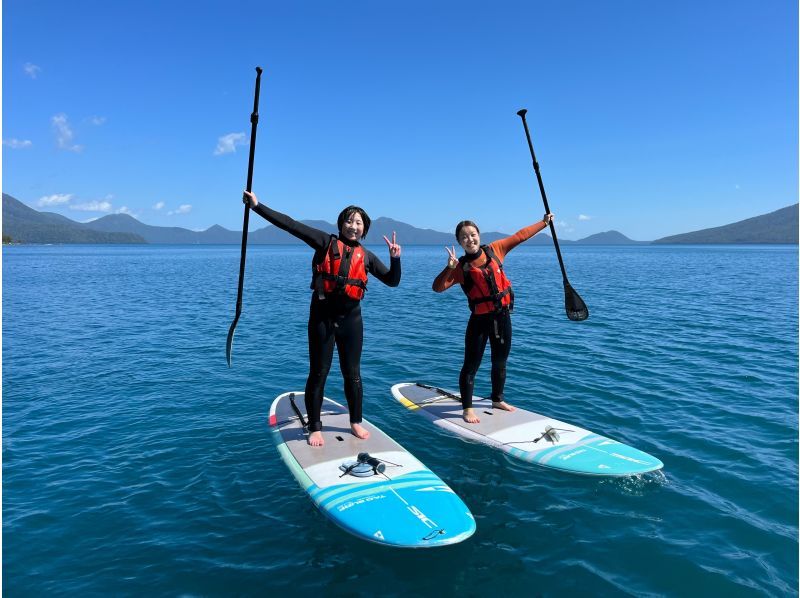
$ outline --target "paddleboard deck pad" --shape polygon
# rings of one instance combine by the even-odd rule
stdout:
[[[420,548],[453,544],[469,538],[476,530],[475,521],[468,508],[449,486],[400,445],[374,425],[363,419],[362,426],[371,433],[368,439],[359,439],[352,434],[347,409],[329,398],[324,398],[322,407],[324,447],[313,447],[307,444],[308,435],[292,405],[291,398],[305,420],[304,392],[286,393],[277,397],[270,406],[269,423],[280,456],[298,482],[321,512],[337,525],[357,537],[380,544],[397,547]]]
[[[603,476],[631,476],[657,470],[663,467],[662,462],[653,456],[627,445],[570,424],[519,408],[512,412],[492,408],[491,401],[478,397],[473,397],[473,407],[480,420],[476,425],[463,421],[463,411],[459,395],[436,387],[419,383],[400,383],[392,387],[392,395],[408,409],[421,414],[438,426],[456,435],[492,446],[524,461],[551,468],[579,474]]]

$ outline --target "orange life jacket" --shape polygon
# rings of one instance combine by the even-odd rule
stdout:
[[[345,244],[334,235],[332,235],[323,260],[319,263],[312,263],[312,279],[311,288],[317,291],[319,299],[324,299],[325,295],[336,294],[342,294],[351,299],[359,300],[363,298],[367,286],[366,257],[364,248],[359,244],[354,247]]]
[[[480,247],[486,255],[486,263],[479,267],[471,264],[465,256],[459,258],[460,266],[463,270],[464,282],[461,286],[467,297],[470,310],[477,315],[505,310],[513,311],[514,295],[510,281],[504,272],[502,264],[493,251],[487,244]]]

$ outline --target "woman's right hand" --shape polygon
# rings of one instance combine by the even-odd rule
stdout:
[[[448,265],[447,263],[448,268],[453,269],[457,266],[458,262],[456,255],[454,245],[451,250],[450,246],[445,248],[448,254]]]
[[[243,203],[247,204],[252,210],[254,208],[259,204],[257,196],[253,193],[245,190],[243,193]]]

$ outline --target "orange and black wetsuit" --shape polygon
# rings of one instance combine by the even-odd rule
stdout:
[[[471,408],[474,386],[474,378],[480,365],[488,339],[491,349],[491,379],[492,387],[491,400],[495,402],[503,401],[507,359],[511,348],[512,328],[510,315],[513,308],[513,296],[506,275],[498,273],[505,257],[511,250],[545,228],[544,222],[537,222],[507,237],[480,248],[475,254],[465,254],[455,268],[446,267],[435,279],[432,286],[434,291],[441,292],[459,283],[467,294],[472,312],[466,329],[464,361],[459,378],[459,385],[463,409]],[[482,302],[472,300],[475,295],[472,281],[464,277],[478,276],[478,270],[487,274],[487,279],[493,287],[496,280],[505,280],[509,285],[508,291],[496,294],[493,299]],[[494,274],[486,270],[493,265]]]
[[[342,293],[319,293],[316,289],[312,295],[308,325],[309,373],[305,389],[305,403],[310,431],[321,431],[321,420],[320,415],[325,383],[332,362],[334,343],[337,347],[351,423],[362,423],[362,383],[360,375],[360,361],[363,343],[363,327],[360,302]],[[253,210],[279,228],[283,229],[307,244],[315,251],[312,263],[313,267],[323,262],[332,239],[330,234],[306,225],[259,203]],[[363,249],[364,266],[366,271],[388,286],[395,287],[399,285],[401,274],[400,258],[390,258],[390,268],[386,267],[374,254],[356,242],[339,239],[346,247]]]

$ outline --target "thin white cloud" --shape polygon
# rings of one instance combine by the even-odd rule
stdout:
[[[110,212],[112,208],[111,202],[106,201],[92,201],[87,203],[71,205],[68,207],[73,210],[95,212]]]
[[[69,123],[66,115],[61,113],[52,117],[51,121],[56,137],[57,146],[61,149],[69,151],[78,152],[82,151],[83,147],[73,143],[74,134]]]
[[[73,194],[52,194],[54,195],[45,196],[41,197],[37,202],[37,206],[48,206],[59,205],[64,204],[69,202],[73,196]]]
[[[95,116],[97,115],[89,117],[88,122],[93,125],[98,126],[103,125],[106,121],[106,117],[102,116]]]
[[[575,231],[574,227],[567,222],[565,221],[557,220],[556,222],[556,226],[562,230],[564,232],[570,233]]]
[[[2,144],[13,149],[24,149],[32,147],[32,142],[29,140],[21,140],[14,138],[9,139],[3,139]]]
[[[581,213],[578,217],[578,220],[581,221],[587,221],[591,220],[591,216],[582,214]]]
[[[238,133],[232,133],[219,137],[217,145],[213,155],[221,155],[229,153],[235,153],[237,145],[245,145],[246,141],[246,134],[242,132]]]
[[[24,64],[23,69],[26,74],[33,79],[36,79],[38,75],[42,68],[34,64],[28,62]]]
[[[123,206],[116,210],[115,211],[116,214],[125,214],[129,215],[134,216],[134,212],[131,211],[128,207],[124,206]]]
[[[153,209],[158,211],[164,208],[165,204],[163,201],[160,201],[153,205]]]
[[[191,211],[192,207],[190,204],[182,204],[175,210],[168,212],[168,215],[174,215],[187,214]]]

